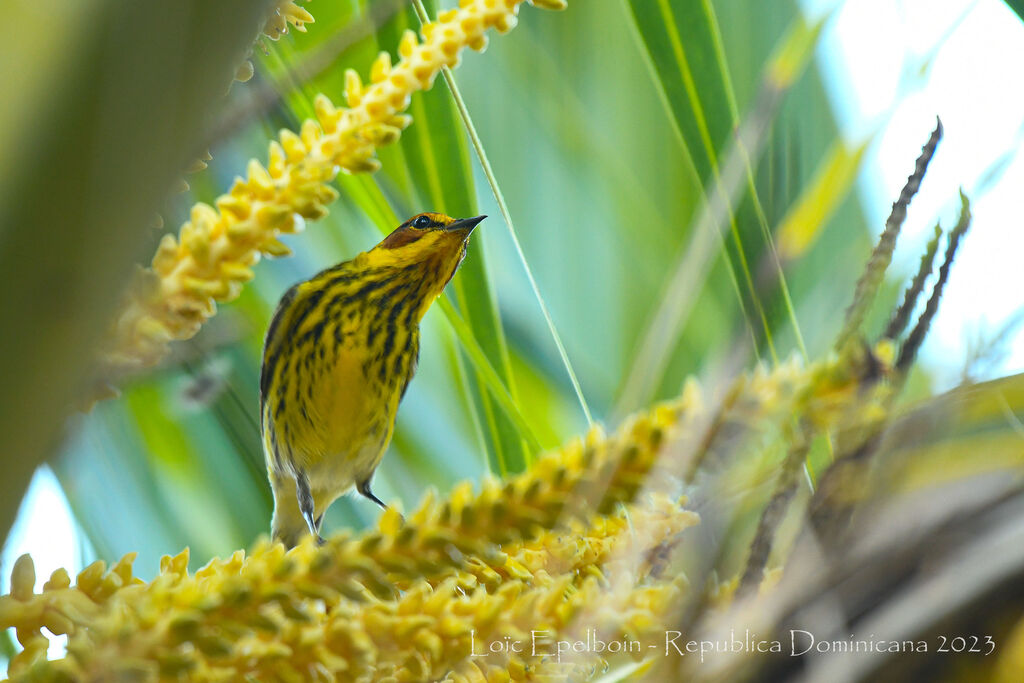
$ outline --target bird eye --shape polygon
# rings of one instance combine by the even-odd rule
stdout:
[[[416,228],[423,229],[430,227],[432,223],[431,219],[425,215],[421,215],[415,219],[412,225]]]

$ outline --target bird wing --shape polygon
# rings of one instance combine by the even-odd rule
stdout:
[[[289,326],[289,321],[294,311],[299,285],[295,285],[285,292],[277,306],[271,319],[265,339],[260,378],[260,399],[261,409],[266,399],[275,364],[285,340],[283,333]]]

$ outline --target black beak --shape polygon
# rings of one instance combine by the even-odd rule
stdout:
[[[455,221],[447,226],[446,231],[450,232],[455,231],[464,231],[466,235],[470,234],[477,224],[478,224],[488,216],[482,215],[476,217],[460,219]]]

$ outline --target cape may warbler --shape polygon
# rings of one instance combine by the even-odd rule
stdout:
[[[272,524],[272,536],[291,548],[308,531],[318,537],[325,508],[354,485],[361,494],[385,508],[371,490],[370,481],[391,439],[397,408],[416,369],[419,346],[419,323],[431,303],[439,296],[464,257],[470,233],[485,216],[456,220],[442,214],[424,213],[409,219],[371,250],[324,271],[286,291],[276,309],[265,340],[260,383],[262,436],[275,503]]]

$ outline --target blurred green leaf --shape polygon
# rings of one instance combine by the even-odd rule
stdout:
[[[72,451],[54,461],[53,467],[77,520],[86,529],[101,558],[118,557],[130,551],[139,551],[142,567],[155,567],[160,555],[189,545],[194,552],[192,567],[199,567],[210,557],[247,544],[266,531],[272,505],[262,463],[262,450],[241,434],[258,437],[258,430],[245,412],[224,413],[237,399],[231,386],[222,384],[215,393],[209,387],[195,388],[196,378],[166,373],[127,388],[119,404],[104,403],[82,421],[82,437],[72,447]],[[223,377],[197,380],[230,382],[230,367]],[[110,495],[110,482],[118,482],[117,496]]]
[[[724,194],[719,171],[719,158],[730,138],[730,134],[740,123],[714,10],[709,0],[629,0],[630,9],[652,67],[653,76],[674,127],[699,179],[705,203]],[[734,207],[726,200],[727,217],[733,240],[731,249],[722,241],[722,249],[736,295],[747,318],[746,308],[751,302],[761,318],[765,338],[771,347],[771,334],[755,289],[737,224]],[[619,402],[619,413],[644,404],[656,389],[656,375],[660,374],[667,359],[662,352],[655,358],[637,358],[623,387]],[[654,320],[639,354],[650,355],[650,334],[664,334],[652,328],[660,323]],[[675,336],[682,332],[683,326],[667,331],[674,336],[660,343],[666,351],[676,345]],[[757,195],[751,179],[751,191]]]
[[[654,4],[633,12],[655,68],[654,73],[671,116],[678,122],[676,128],[699,173],[707,168],[711,177],[703,177],[704,206],[692,221],[695,231],[667,281],[660,305],[650,318],[638,352],[624,380],[616,411],[621,415],[648,402],[687,326],[699,292],[707,286],[715,245],[727,228],[732,235],[730,243],[721,242],[725,264],[758,359],[763,343],[773,364],[779,357],[774,330],[777,323],[773,305],[784,313],[797,347],[807,356],[789,286],[775,254],[767,216],[759,196],[754,166],[758,164],[771,130],[780,114],[780,102],[809,61],[821,24],[808,25],[798,15],[781,38],[774,57],[760,68],[760,89],[741,124],[715,13],[708,1],[669,2],[661,0],[655,5],[662,24],[652,15]],[[714,148],[707,122],[707,110],[729,118],[736,130],[735,145],[720,137],[720,148]],[[697,92],[691,61],[703,66],[703,79],[715,75]],[[759,263],[757,286],[750,265]],[[691,58],[684,50],[683,43],[693,44]],[[719,155],[728,149],[729,156],[721,161]],[[720,160],[725,173],[719,173]],[[701,150],[692,151],[699,142]]]
[[[61,423],[89,380],[94,349],[115,309],[131,263],[154,241],[144,228],[184,167],[198,154],[210,114],[224,105],[224,92],[255,37],[270,1],[233,0],[214,3],[193,0],[164,4],[92,0],[83,11],[67,11],[61,3],[15,3],[17,28],[0,49],[0,72],[20,74],[7,85],[24,85],[24,91],[5,87],[6,101],[18,103],[12,125],[3,127],[0,149],[4,149],[0,187],[0,272],[16,285],[0,292],[0,312],[5,328],[19,333],[0,335],[0,374],[4,379],[0,423],[10,454],[0,486],[0,536],[6,536],[34,468],[60,443]],[[47,59],[36,72],[17,35],[48,52],[67,51],[55,64]]]
[[[710,0],[629,0],[630,8],[676,130],[693,163],[699,179],[707,186],[717,173],[718,155],[736,124],[738,117]]]
[[[785,260],[798,257],[816,240],[838,206],[848,195],[856,179],[864,153],[871,139],[852,147],[838,140],[821,164],[797,201],[790,209],[777,230],[779,256]]]
[[[1024,20],[1024,0],[1005,0],[1006,4],[1017,14],[1017,16]]]
[[[491,390],[492,394],[505,411],[512,423],[520,430],[521,438],[529,442],[531,448],[538,449],[541,445],[530,424],[519,409],[513,397],[503,385],[497,372],[490,363],[484,351],[475,339],[471,329],[447,299],[441,299],[438,303],[455,332],[483,383]]]

